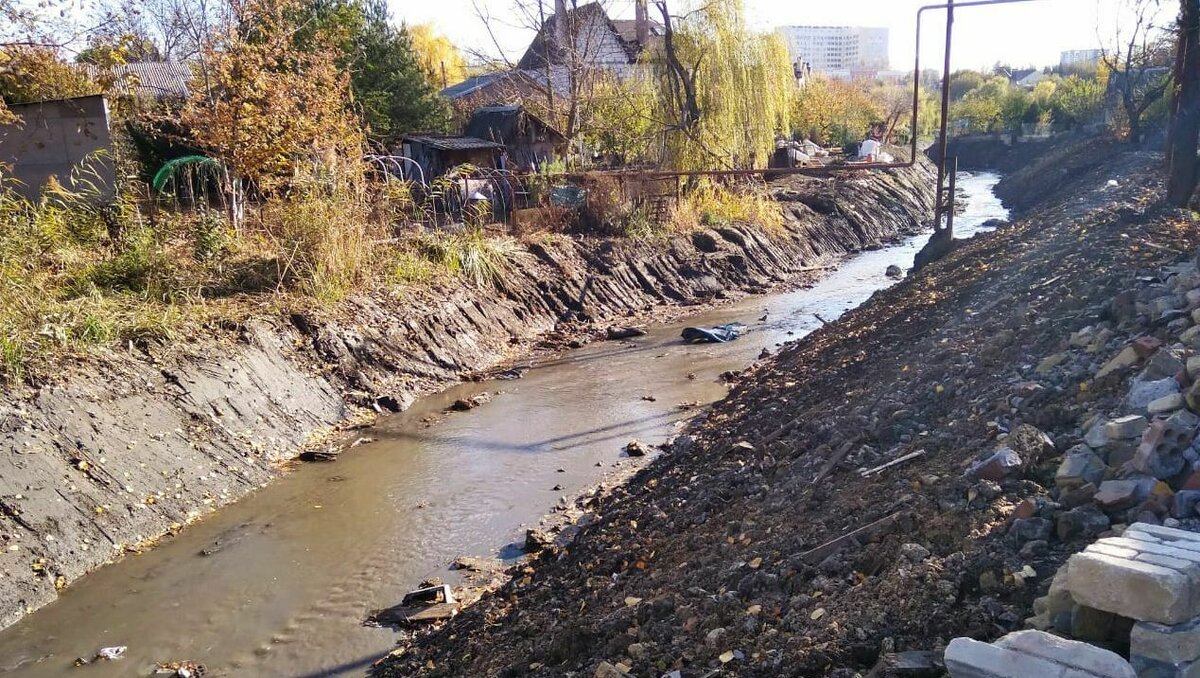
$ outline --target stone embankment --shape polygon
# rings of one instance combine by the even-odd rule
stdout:
[[[601,334],[608,320],[643,318],[800,281],[847,253],[873,247],[921,229],[931,207],[929,166],[911,170],[823,179],[793,179],[777,189],[789,217],[784,228],[769,230],[749,225],[713,227],[655,242],[552,236],[529,241],[494,290],[447,282],[430,289],[356,296],[329,313],[297,313],[214,327],[206,336],[178,337],[168,343],[142,342],[63,364],[50,380],[5,387],[0,397],[0,628],[54,599],[58,590],[98,566],[178,529],[277,477],[281,464],[308,447],[339,444],[329,433],[372,412],[403,409],[416,398],[528,351],[546,339],[556,346]]]
[[[1056,154],[1049,186],[1044,161],[1005,179],[1000,190],[1021,193],[1012,225],[963,243],[931,266],[759,364],[675,446],[625,485],[579,505],[580,524],[533,562],[513,568],[513,579],[438,629],[406,642],[376,669],[381,676],[618,676],[943,676],[1183,676],[1195,674],[1196,562],[1190,554],[1200,520],[1192,492],[1200,488],[1200,444],[1196,440],[1200,395],[1200,274],[1191,256],[1200,240],[1195,214],[1159,207],[1161,158],[1095,142]]]

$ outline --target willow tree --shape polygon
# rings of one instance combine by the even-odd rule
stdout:
[[[773,151],[776,134],[790,130],[790,112],[796,86],[787,48],[780,35],[753,32],[747,25],[742,0],[711,0],[682,17],[672,15],[665,0],[656,2],[664,21],[664,55],[655,61],[660,118],[664,123],[665,163],[678,169],[704,169],[764,166]]]

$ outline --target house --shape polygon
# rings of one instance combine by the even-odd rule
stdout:
[[[421,166],[426,181],[433,179],[460,165],[468,164],[485,168],[495,168],[499,166],[504,148],[503,144],[483,139],[467,136],[428,134],[413,134],[404,136],[401,141],[401,155],[414,161]]]
[[[567,99],[572,91],[571,83],[603,73],[611,73],[625,79],[635,73],[642,54],[662,41],[663,27],[649,19],[645,0],[636,0],[636,18],[632,20],[612,20],[599,2],[592,2],[568,11],[565,0],[555,0],[556,11],[544,23],[514,68],[475,76],[444,89],[441,93],[461,110],[500,104],[514,104],[532,97],[543,97],[552,90],[556,98]]]
[[[459,111],[470,111],[482,106],[509,104],[520,102],[533,97],[545,97],[548,90],[552,87],[555,98],[565,99],[569,93],[569,82],[564,71],[560,69],[551,72],[551,79],[547,80],[546,71],[513,69],[509,71],[499,71],[472,77],[442,90],[441,94]]]
[[[90,64],[82,64],[89,77],[96,81],[111,80],[110,94],[122,96],[134,96],[141,99],[162,100],[185,100],[190,94],[189,83],[193,76],[191,68],[185,64],[167,62],[139,62],[111,66],[104,68]]]
[[[591,2],[570,10],[566,9],[566,0],[555,0],[556,12],[545,21],[517,65],[519,69],[528,70],[545,69],[547,65],[585,71],[609,70],[624,78],[631,73],[643,52],[661,40],[662,28],[649,20],[645,0],[636,0],[636,16],[634,20],[612,20],[599,2]]]
[[[518,105],[481,107],[474,111],[464,131],[465,136],[483,139],[502,144],[505,148],[505,169],[520,171],[532,171],[544,164],[566,155],[568,142],[563,134],[541,119]]]

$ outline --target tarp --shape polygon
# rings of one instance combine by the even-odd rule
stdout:
[[[740,323],[731,323],[710,328],[700,327],[687,327],[682,331],[681,336],[686,343],[721,343],[736,340],[746,327]]]

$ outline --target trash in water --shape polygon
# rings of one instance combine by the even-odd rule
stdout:
[[[95,658],[97,659],[114,660],[121,658],[127,650],[127,646],[115,646],[102,648],[98,651]]]
[[[371,626],[385,626],[435,623],[449,619],[456,615],[460,607],[454,596],[450,585],[443,584],[410,591],[405,595],[400,605],[389,608],[374,611],[364,624]]]
[[[746,326],[741,323],[730,323],[709,328],[701,327],[687,327],[682,331],[681,336],[686,343],[721,343],[736,340],[744,330]]]
[[[423,588],[412,591],[406,594],[402,600],[402,605],[430,604],[447,603],[452,604],[456,602],[451,588],[447,583],[442,585]]]

